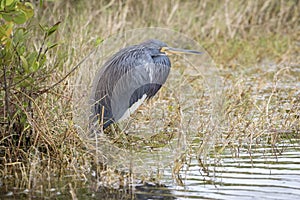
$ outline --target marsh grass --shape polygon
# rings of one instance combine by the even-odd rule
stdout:
[[[59,31],[52,39],[60,44],[52,50],[48,65],[58,65],[58,70],[52,73],[48,81],[49,85],[61,81],[66,74],[104,39],[115,33],[141,27],[157,26],[173,29],[192,37],[205,48],[217,64],[224,84],[225,106],[225,125],[210,152],[215,155],[222,153],[225,148],[235,149],[246,144],[254,145],[268,143],[273,145],[276,153],[276,143],[283,139],[299,138],[300,120],[300,98],[299,89],[300,85],[299,20],[299,1],[206,1],[196,2],[166,1],[162,2],[150,1],[70,1],[45,2],[42,8],[36,5],[36,16],[29,24],[33,27],[38,27],[38,23],[53,24],[61,20]],[[65,184],[57,191],[70,193],[72,198],[76,199],[76,190],[89,186],[93,191],[104,186],[117,188],[129,184],[135,177],[146,181],[153,180],[152,176],[141,178],[129,173],[125,174],[112,167],[99,165],[97,156],[90,143],[79,136],[78,131],[73,120],[73,112],[77,105],[71,101],[74,93],[74,86],[71,80],[80,75],[76,70],[54,88],[35,99],[29,99],[32,103],[32,112],[27,112],[17,98],[12,104],[26,113],[28,125],[17,132],[12,128],[10,133],[4,132],[8,129],[1,125],[0,152],[0,186],[5,186],[0,193],[7,193],[12,186],[18,188],[28,194],[36,197],[37,193],[49,196],[53,195],[50,191],[63,179]],[[203,85],[193,82],[194,77],[189,77],[192,87],[202,93],[197,98],[199,121],[193,149],[178,159],[173,169],[175,180],[183,165],[188,165],[189,157],[203,149],[203,139],[209,130],[207,124],[209,101]],[[150,102],[150,107],[161,108],[165,118],[162,130],[172,133],[181,131],[180,111],[174,91],[167,90],[168,86],[160,92],[157,98]],[[154,123],[153,118],[149,119],[152,110],[146,104],[133,118],[133,126],[138,130],[135,124]],[[37,28],[36,33],[31,39],[32,48],[38,48],[42,41]],[[159,179],[159,174],[154,177]]]

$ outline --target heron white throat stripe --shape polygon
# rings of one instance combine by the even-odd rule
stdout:
[[[120,119],[117,120],[117,122],[119,122],[127,118],[133,113],[135,112],[140,105],[144,102],[147,97],[147,95],[145,94],[141,97],[143,98],[137,99],[139,100],[134,103],[134,105],[133,103],[131,107],[127,109]]]

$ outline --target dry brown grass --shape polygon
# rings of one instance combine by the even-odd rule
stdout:
[[[112,34],[136,28],[153,26],[170,28],[183,33],[199,42],[208,52],[216,62],[225,85],[224,92],[226,99],[225,106],[226,126],[217,141],[221,146],[216,152],[228,147],[234,147],[248,143],[252,144],[268,142],[274,145],[282,139],[299,137],[300,122],[299,76],[300,60],[299,43],[300,23],[300,6],[298,1],[207,1],[96,1],[73,1],[46,2],[42,8],[37,8],[37,13],[32,25],[37,27],[37,23],[53,24],[58,21],[62,21],[58,33],[54,39],[59,42],[59,46],[51,52],[49,66],[57,62],[60,66],[60,71],[56,72],[49,80],[49,85],[62,79],[66,73],[90,52],[96,46],[99,41],[108,37]],[[73,93],[72,78],[77,76],[76,71],[58,86],[36,99],[31,99],[33,107],[33,113],[27,113],[28,126],[18,132],[14,132],[12,126],[9,134],[2,132],[3,137],[0,138],[0,178],[0,184],[35,191],[41,190],[46,194],[47,189],[51,189],[58,180],[64,180],[68,177],[62,190],[70,190],[72,197],[76,198],[75,189],[91,183],[95,184],[94,188],[99,187],[98,183],[113,185],[122,185],[131,178],[122,174],[116,178],[114,169],[104,169],[98,166],[96,155],[87,142],[80,137],[73,121],[73,111],[76,104],[71,103]],[[209,106],[208,98],[204,95],[196,101],[203,107],[197,111],[203,120],[198,127],[198,137],[202,140],[207,130],[206,121],[207,113],[202,111]],[[166,113],[166,123],[171,123],[171,129],[177,131],[180,127],[179,113],[175,106]],[[156,100],[159,107],[173,103],[177,95],[164,90]],[[33,37],[34,46],[39,46],[39,37]],[[13,104],[21,106],[22,102],[17,101]],[[96,176],[91,175],[92,170],[96,171]],[[204,88],[202,84],[194,87]],[[148,121],[146,117],[139,120]]]

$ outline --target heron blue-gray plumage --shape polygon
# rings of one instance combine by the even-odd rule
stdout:
[[[98,79],[94,86],[92,102],[92,116],[91,123],[102,124],[104,130],[106,128],[111,124],[123,120],[136,110],[144,100],[152,98],[166,81],[170,71],[171,63],[168,55],[181,53],[190,54],[201,54],[201,52],[190,50],[181,49],[169,47],[161,41],[152,39],[137,45],[133,45],[122,49],[113,55],[104,65],[100,70]]]

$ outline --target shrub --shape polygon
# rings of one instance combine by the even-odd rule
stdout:
[[[38,26],[31,25],[30,21],[34,14],[34,6],[29,2],[25,2],[18,0],[5,0],[0,2],[0,35],[1,47],[0,56],[1,78],[0,108],[2,113],[0,118],[1,130],[0,144],[8,147],[24,147],[29,146],[32,142],[29,136],[32,134],[33,130],[29,118],[33,119],[37,113],[33,109],[36,99],[49,90],[49,84],[46,79],[53,73],[55,66],[51,66],[47,65],[47,55],[49,50],[57,46],[57,43],[51,43],[50,36],[57,31],[59,23],[57,23],[51,27],[39,26],[43,34],[36,39],[34,36],[34,28]],[[40,40],[40,44],[37,48],[34,44],[33,40]],[[0,151],[1,155],[4,152]]]

